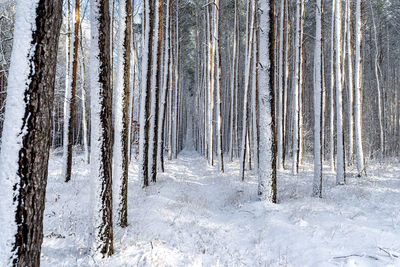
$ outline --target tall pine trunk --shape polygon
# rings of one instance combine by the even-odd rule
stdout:
[[[93,192],[94,210],[94,247],[95,253],[100,253],[104,256],[111,256],[114,252],[113,241],[112,200],[112,99],[113,93],[111,85],[110,39],[110,25],[109,4],[109,0],[91,0],[91,61],[90,71],[91,91],[91,173],[93,184],[92,188]]]
[[[323,25],[323,0],[317,0],[316,13],[316,37],[315,41],[314,64],[314,171],[313,188],[312,195],[318,197],[322,197],[322,132],[321,134],[322,126],[322,106],[323,70],[322,66],[323,60],[323,33],[322,29]]]
[[[355,146],[356,158],[357,164],[358,176],[366,175],[363,147],[362,128],[362,67],[362,20],[363,0],[357,0],[356,5],[356,44],[355,79],[355,93],[354,97],[355,105]]]
[[[0,259],[0,266],[39,266],[43,239],[43,219],[48,171],[48,163],[51,138],[51,131],[54,91],[59,33],[62,21],[62,0],[36,0],[26,1],[18,0],[16,6],[16,18],[13,45],[7,91],[7,99],[0,157],[0,190],[1,199],[0,208],[0,239],[3,244]]]
[[[118,217],[118,224],[123,227],[128,226],[127,214],[128,178],[129,156],[129,114],[130,88],[131,32],[131,25],[132,11],[131,0],[121,0],[120,3],[121,7],[119,16],[120,18],[118,52],[118,64],[116,86],[115,115],[114,158],[114,174],[116,202]]]
[[[274,72],[275,68],[274,43],[274,12],[273,8],[274,4],[274,0],[260,0],[259,10],[261,10],[259,18],[260,33],[259,44],[259,62],[258,66],[259,76],[259,94],[258,101],[260,118],[259,116],[260,147],[258,179],[258,195],[260,199],[275,203],[277,202],[276,173],[276,135],[275,131],[274,94]]]

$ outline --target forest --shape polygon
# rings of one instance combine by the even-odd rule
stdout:
[[[0,0],[0,266],[400,266],[400,45],[400,0]]]

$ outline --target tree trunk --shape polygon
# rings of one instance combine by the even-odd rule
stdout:
[[[3,243],[0,255],[0,266],[39,266],[43,236],[43,219],[48,171],[48,162],[50,145],[54,90],[59,34],[62,21],[62,0],[40,0],[24,1],[18,0],[16,7],[16,18],[14,34],[14,42],[8,81],[7,99],[0,157],[0,166],[8,166],[0,171],[1,210],[0,223],[1,230],[0,239]]]
[[[362,78],[362,18],[363,0],[357,0],[356,5],[356,46],[355,79],[355,94],[354,98],[355,104],[355,146],[357,166],[358,172],[358,177],[366,174],[364,159],[363,145],[362,130],[362,83],[363,85]]]
[[[337,172],[336,177],[336,184],[343,184],[346,182],[345,171],[345,166],[344,162],[345,156],[344,144],[343,121],[343,98],[342,75],[342,50],[341,46],[342,42],[342,36],[341,32],[342,26],[341,16],[342,10],[341,5],[341,1],[336,1],[335,24],[336,31],[335,32],[336,63],[336,111],[337,119],[336,123],[337,131],[337,157],[336,168]]]
[[[130,84],[131,28],[132,9],[131,4],[131,0],[120,0],[121,9],[119,15],[120,19],[119,32],[118,57],[118,64],[116,85],[115,116],[114,158],[114,177],[115,185],[116,205],[118,216],[118,224],[122,227],[128,226],[127,204],[128,188],[129,147],[129,111],[130,89]]]
[[[104,256],[109,256],[114,253],[113,242],[112,199],[112,98],[113,94],[111,84],[110,41],[110,25],[109,4],[109,0],[91,0],[91,27],[92,31],[91,46],[91,68],[90,72],[91,90],[91,130],[91,161],[94,197],[94,231],[95,241],[94,248],[96,252],[100,252]]]
[[[323,21],[323,0],[317,0],[316,15],[316,37],[315,41],[314,64],[314,171],[313,188],[312,195],[316,197],[322,197],[322,136],[321,132],[322,128],[322,94],[323,82],[322,78],[323,74],[322,61],[323,63],[323,37],[322,33]]]
[[[150,122],[150,129],[149,133],[150,137],[148,158],[148,165],[150,176],[152,182],[156,182],[157,172],[157,161],[158,133],[158,129],[157,125],[159,117],[159,97],[160,93],[161,65],[161,53],[162,19],[162,0],[155,0],[154,6],[155,12],[155,20],[153,33],[152,38],[153,38],[152,45],[152,56],[151,91],[151,99]]]
[[[274,12],[273,8],[274,0],[261,0],[259,8],[261,10],[260,21],[260,31],[259,46],[261,50],[259,52],[259,80],[259,112],[260,116],[259,120],[260,144],[260,161],[258,175],[258,195],[260,199],[275,203],[277,202],[276,173],[276,143],[275,124],[274,101],[274,66],[275,62],[274,51]]]
[[[139,156],[139,179],[143,181],[145,187],[149,185],[148,161],[149,145],[149,117],[150,109],[149,105],[150,99],[151,77],[152,57],[152,36],[154,21],[154,9],[151,0],[144,0],[144,34],[143,39],[142,72],[142,81],[140,110],[140,119]]]

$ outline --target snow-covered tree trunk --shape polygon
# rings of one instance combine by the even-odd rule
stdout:
[[[373,10],[372,3],[370,0],[371,14],[373,25],[374,35],[375,53],[374,70],[377,89],[378,96],[377,100],[378,104],[378,118],[379,122],[380,154],[381,159],[382,159],[385,153],[385,145],[384,124],[384,116],[383,112],[384,106],[382,103],[382,91],[380,81],[380,68],[379,61],[380,54],[378,46],[377,28],[376,25],[375,20],[375,16]]]
[[[278,82],[278,103],[277,126],[277,166],[279,169],[283,169],[283,127],[284,129],[283,122],[283,102],[284,80],[284,61],[286,50],[284,39],[284,26],[286,23],[286,16],[285,12],[286,8],[286,0],[281,0],[280,17],[279,43],[280,44],[279,49],[279,60],[278,65],[279,63]]]
[[[215,33],[214,39],[215,45],[215,53],[216,83],[215,82],[216,88],[216,95],[217,99],[216,103],[217,129],[217,150],[219,163],[218,164],[220,172],[223,173],[224,171],[223,151],[222,136],[222,118],[221,87],[221,74],[220,51],[220,47],[219,43],[220,33],[220,0],[216,0],[215,11],[214,15],[215,27],[214,33]]]
[[[299,118],[300,114],[299,107],[299,94],[300,72],[300,62],[301,46],[300,42],[301,34],[301,10],[302,0],[297,0],[296,7],[296,23],[295,46],[295,59],[294,64],[295,64],[293,76],[293,121],[293,155],[292,174],[298,174],[299,156]]]
[[[231,99],[230,122],[230,136],[229,151],[230,161],[234,160],[233,159],[233,154],[235,142],[234,142],[236,134],[235,133],[237,129],[235,126],[236,124],[236,113],[237,107],[236,103],[237,93],[237,83],[238,61],[238,45],[239,41],[238,20],[238,0],[235,0],[235,7],[234,30],[233,44],[232,63],[231,87]]]
[[[336,184],[343,184],[346,182],[345,175],[345,166],[344,162],[345,158],[344,142],[343,123],[343,98],[342,75],[342,46],[341,48],[342,40],[342,36],[341,32],[342,28],[342,14],[341,1],[336,1],[335,20],[335,31],[336,65],[336,111],[337,119],[336,123],[337,131],[337,153],[336,172],[337,170],[336,179]]]
[[[274,12],[273,10],[274,0],[260,0],[259,9],[260,9],[259,24],[260,28],[259,47],[260,48],[258,69],[259,73],[259,96],[258,100],[259,106],[259,120],[260,146],[258,180],[258,195],[260,199],[269,201],[276,204],[277,199],[276,176],[276,143],[275,126],[274,103],[274,35],[273,31],[274,27]]]
[[[112,200],[112,96],[110,60],[110,25],[109,4],[109,0],[91,0],[91,35],[90,74],[91,96],[91,179],[93,184],[92,188],[94,211],[94,249],[95,253],[100,253],[104,256],[111,256],[114,252],[113,241]]]
[[[252,7],[251,22],[249,28],[248,43],[248,47],[246,55],[245,71],[244,94],[243,109],[242,132],[241,148],[240,157],[240,176],[241,180],[244,180],[245,167],[246,157],[246,153],[249,149],[246,147],[249,145],[246,141],[248,137],[247,135],[248,133],[249,116],[248,112],[249,106],[248,102],[249,98],[250,80],[251,66],[251,62],[253,46],[253,42],[255,34],[254,26],[257,12],[255,10],[256,0],[252,1]]]
[[[160,110],[160,116],[158,122],[158,139],[157,154],[158,168],[164,173],[164,133],[166,116],[167,104],[167,98],[169,90],[170,82],[171,82],[170,77],[170,67],[171,63],[170,50],[170,39],[171,23],[170,16],[172,7],[170,4],[170,0],[167,0],[166,17],[165,35],[164,44],[164,60],[162,86],[162,90]]]
[[[356,0],[356,30],[355,34],[356,38],[356,42],[355,49],[356,47],[355,78],[355,93],[354,97],[355,105],[355,111],[354,115],[355,119],[355,147],[357,166],[358,172],[358,176],[362,176],[366,173],[364,163],[363,141],[362,134],[362,71],[362,18],[363,0]]]
[[[86,91],[85,82],[86,74],[86,70],[84,60],[82,57],[81,62],[81,102],[83,115],[82,113],[83,136],[84,150],[85,159],[88,164],[90,163],[89,145],[89,141],[88,120],[87,102]],[[81,52],[83,56],[83,50],[82,39],[81,37],[80,42]],[[82,37],[82,27],[80,27],[81,35]]]
[[[148,165],[150,176],[152,182],[156,182],[157,172],[157,161],[158,133],[158,129],[157,125],[159,116],[159,97],[160,93],[161,63],[161,47],[162,25],[162,0],[155,0],[154,4],[155,14],[155,20],[153,33],[152,40],[152,51],[151,84],[151,98],[150,121],[150,129],[149,133],[150,143],[149,141]]]
[[[335,63],[334,59],[335,55],[335,26],[336,0],[332,0],[332,9],[331,32],[331,46],[330,69],[330,128],[329,126],[330,132],[330,140],[329,144],[330,146],[330,150],[329,161],[332,172],[335,170],[335,155],[334,126],[334,118],[335,114],[334,109],[334,103],[335,81]]]
[[[149,116],[150,88],[152,53],[152,34],[154,22],[153,20],[154,12],[151,0],[144,0],[144,30],[143,41],[142,64],[142,71],[140,109],[140,119],[139,123],[140,127],[139,146],[139,179],[144,182],[144,186],[148,186],[149,184],[148,162],[149,142]]]
[[[119,26],[118,55],[118,63],[115,93],[115,117],[113,161],[114,175],[113,174],[114,184],[115,205],[118,215],[118,224],[122,227],[126,227],[128,224],[127,206],[128,186],[129,149],[129,113],[130,89],[131,35],[131,25],[132,9],[130,0],[120,0]]]
[[[347,42],[348,74],[348,117],[349,127],[348,131],[349,135],[349,145],[348,143],[349,150],[348,154],[349,164],[352,164],[354,159],[354,118],[353,114],[354,110],[353,105],[354,105],[353,94],[354,89],[353,84],[353,69],[352,44],[351,39],[352,41],[351,26],[351,0],[346,0],[347,18]]]
[[[16,19],[7,90],[7,98],[0,156],[0,228],[0,266],[40,266],[41,247],[43,239],[43,219],[48,171],[48,163],[51,138],[51,131],[54,89],[59,34],[62,21],[62,0],[18,0],[16,6]]]
[[[300,38],[299,45],[300,43],[299,59],[300,57],[299,64],[299,101],[298,99],[299,105],[299,112],[298,119],[299,123],[298,130],[299,139],[298,144],[299,142],[298,149],[298,160],[297,164],[303,164],[304,138],[304,122],[303,124],[304,118],[303,119],[304,111],[303,99],[304,91],[304,38],[304,34],[305,12],[305,0],[300,0],[302,1],[301,5],[300,16]],[[298,171],[298,165],[297,167],[297,173]]]
[[[214,162],[213,158],[214,156],[213,150],[214,152],[213,134],[214,122],[213,124],[214,114],[213,112],[214,108],[214,73],[215,75],[214,68],[215,70],[214,61],[215,56],[214,53],[214,27],[211,16],[212,16],[212,6],[208,5],[207,9],[208,27],[209,36],[208,37],[208,83],[207,87],[208,89],[208,161],[211,166]]]
[[[322,126],[322,94],[323,82],[322,78],[323,72],[322,64],[323,50],[323,38],[322,34],[323,20],[323,0],[317,0],[316,13],[316,36],[315,41],[314,64],[314,171],[313,188],[312,195],[318,197],[322,197],[322,154],[321,156],[322,148],[322,142],[321,144],[322,136],[321,132]]]
[[[252,60],[251,75],[251,82],[252,80],[251,87],[251,121],[252,145],[254,168],[257,172],[258,169],[259,157],[259,153],[258,128],[258,123],[257,96],[258,92],[257,83],[258,76],[257,69],[257,42],[258,42],[257,38],[258,33],[256,30],[253,40]],[[257,24],[254,28],[258,29]]]
[[[68,172],[69,166],[68,167],[69,153],[68,145],[69,141],[69,136],[70,108],[70,104],[72,99],[71,86],[71,79],[72,67],[71,63],[72,59],[72,55],[71,34],[72,36],[71,29],[72,31],[71,22],[72,22],[71,15],[71,0],[67,0],[66,21],[66,29],[67,33],[65,39],[65,49],[66,55],[65,63],[66,61],[65,74],[65,95],[64,99],[63,122],[63,155],[62,176],[67,181]]]
[[[172,140],[173,138],[172,145],[172,150],[173,156],[176,160],[178,153],[178,146],[177,142],[178,138],[178,115],[179,109],[178,105],[179,105],[180,82],[180,29],[179,4],[180,0],[176,0],[176,19],[175,40],[176,44],[175,53],[175,86],[174,91],[175,89],[175,94],[173,108],[173,120],[172,118],[173,125]]]
[[[289,64],[290,48],[290,29],[289,8],[289,4],[286,2],[285,9],[286,30],[285,37],[285,41],[286,46],[285,51],[284,67],[285,71],[284,82],[284,86],[283,109],[283,133],[282,138],[283,136],[282,144],[283,142],[282,153],[282,164],[285,168],[286,151],[287,143],[288,138],[286,132],[289,132],[285,129],[289,129],[288,120],[289,111],[288,102],[289,87],[290,73],[289,68],[290,62]]]

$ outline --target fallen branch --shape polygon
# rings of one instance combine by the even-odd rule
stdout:
[[[337,256],[333,258],[336,259],[340,259],[352,257],[366,257],[370,258],[374,260],[380,260],[377,257],[368,255],[352,254],[351,255],[343,256]]]
[[[380,247],[377,248],[384,252],[388,254],[391,258],[399,258],[399,256],[395,254],[393,254],[390,252]]]

